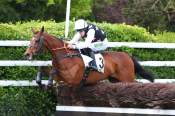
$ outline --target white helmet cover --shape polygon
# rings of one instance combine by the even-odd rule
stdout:
[[[75,22],[75,26],[74,29],[76,30],[80,30],[86,28],[88,25],[86,21],[82,19],[80,19]]]

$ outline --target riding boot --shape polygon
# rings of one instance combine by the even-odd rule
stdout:
[[[95,59],[95,55],[93,51],[90,52],[90,57],[94,60],[91,61],[89,66],[91,66],[89,67],[95,70],[98,70],[97,65]]]

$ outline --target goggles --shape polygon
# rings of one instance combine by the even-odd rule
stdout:
[[[83,32],[85,30],[83,29],[78,29],[75,31],[79,32]]]

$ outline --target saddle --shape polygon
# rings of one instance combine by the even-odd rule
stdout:
[[[103,73],[104,73],[105,62],[102,54],[100,51],[94,53],[94,58],[95,56],[94,60],[91,56],[90,58],[91,55],[88,53],[91,53],[87,50],[91,50],[89,48],[87,49],[83,49],[79,50],[79,53],[69,54],[68,54],[63,57],[71,57],[78,56],[82,58],[85,68],[85,69],[89,69],[91,66],[90,65],[91,61],[95,60],[97,68],[96,72],[97,71]]]

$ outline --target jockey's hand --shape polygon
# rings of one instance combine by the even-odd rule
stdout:
[[[67,48],[68,47],[70,49],[75,49],[75,45],[72,44],[68,44]]]

